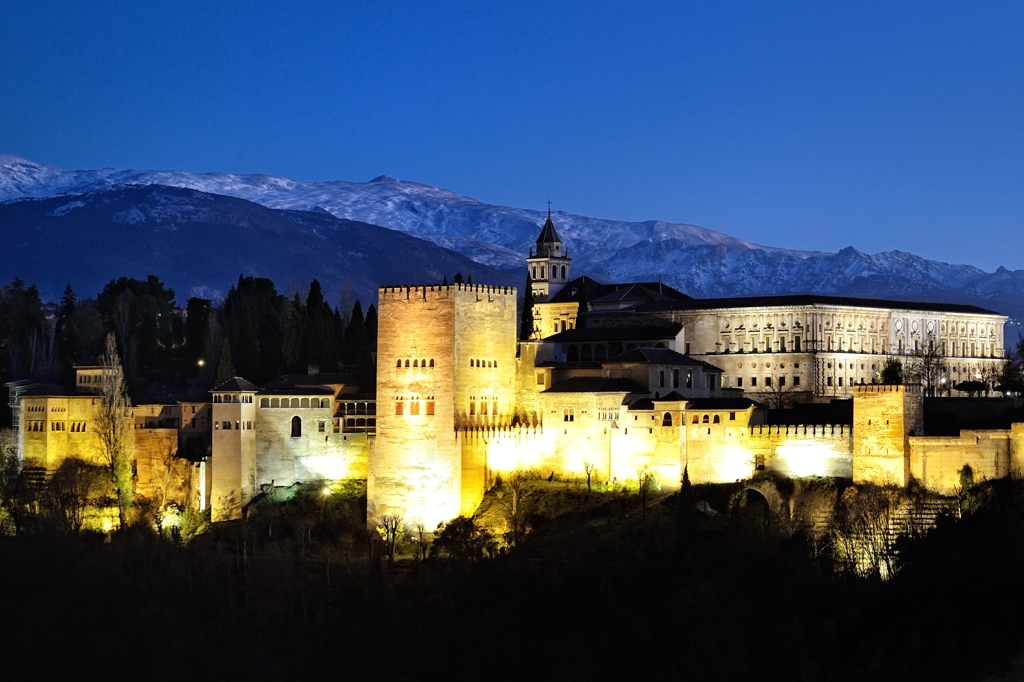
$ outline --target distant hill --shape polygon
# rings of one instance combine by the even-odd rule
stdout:
[[[174,289],[180,305],[193,295],[216,298],[224,295],[241,274],[271,278],[283,294],[318,278],[329,301],[336,306],[346,285],[365,307],[375,302],[378,285],[439,282],[446,276],[450,281],[456,272],[472,275],[475,282],[522,286],[522,273],[495,269],[416,237],[374,225],[338,218],[325,211],[278,210],[241,199],[182,188],[153,185],[97,189],[70,197],[18,200],[0,204],[0,236],[5,246],[0,261],[0,281],[8,282],[16,276],[38,285],[45,299],[57,300],[68,282],[81,297],[96,295],[109,280],[123,275],[141,278],[152,272]]]
[[[1024,270],[987,272],[971,266],[942,263],[899,251],[871,254],[849,247],[837,253],[790,250],[756,244],[697,226],[656,221],[636,222],[606,220],[555,212],[555,222],[574,259],[574,272],[606,281],[660,280],[697,297],[797,293],[813,293],[976,304],[1024,321]],[[170,185],[247,199],[272,208],[295,210],[321,209],[341,218],[377,225],[415,235],[481,263],[504,271],[523,270],[523,257],[536,238],[545,212],[490,205],[438,188],[383,176],[364,183],[340,181],[310,183],[263,175],[200,174],[178,171],[96,170],[70,171],[5,155],[0,158],[0,200],[70,195],[124,185]]]

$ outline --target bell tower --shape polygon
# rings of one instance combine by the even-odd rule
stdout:
[[[536,254],[531,251],[527,261],[530,278],[533,284],[534,302],[547,302],[564,287],[571,277],[569,256],[556,230],[551,217],[550,200],[547,218],[536,241]]]

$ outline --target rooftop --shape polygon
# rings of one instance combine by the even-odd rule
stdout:
[[[543,393],[630,393],[647,394],[649,390],[629,378],[614,378],[577,376],[558,382]]]
[[[799,294],[797,295],[783,295],[690,299],[682,301],[656,301],[640,305],[630,309],[639,312],[670,310],[693,310],[806,306],[834,306],[891,309],[915,310],[937,312],[995,315],[1001,315],[994,311],[968,304],[905,301],[812,294]]]

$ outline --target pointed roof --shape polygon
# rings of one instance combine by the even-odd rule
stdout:
[[[258,387],[243,378],[236,376],[224,382],[210,391],[212,392],[258,392]]]
[[[561,244],[561,240],[555,228],[549,211],[547,219],[543,226],[542,230],[536,241],[537,244],[557,242]]]

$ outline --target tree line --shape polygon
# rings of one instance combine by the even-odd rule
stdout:
[[[193,296],[180,308],[173,291],[154,274],[143,280],[127,277],[110,280],[96,296],[81,298],[69,284],[57,304],[43,302],[37,287],[17,278],[0,288],[0,381],[28,379],[41,383],[72,385],[75,364],[93,362],[102,351],[106,334],[114,333],[129,392],[138,399],[188,389],[208,390],[218,379],[238,375],[260,385],[282,374],[304,372],[309,365],[317,365],[322,372],[358,367],[361,381],[373,383],[373,354],[377,333],[377,310],[372,304],[365,312],[360,301],[350,302],[344,291],[332,305],[316,279],[290,297],[278,292],[272,279],[241,276],[221,302]]]

